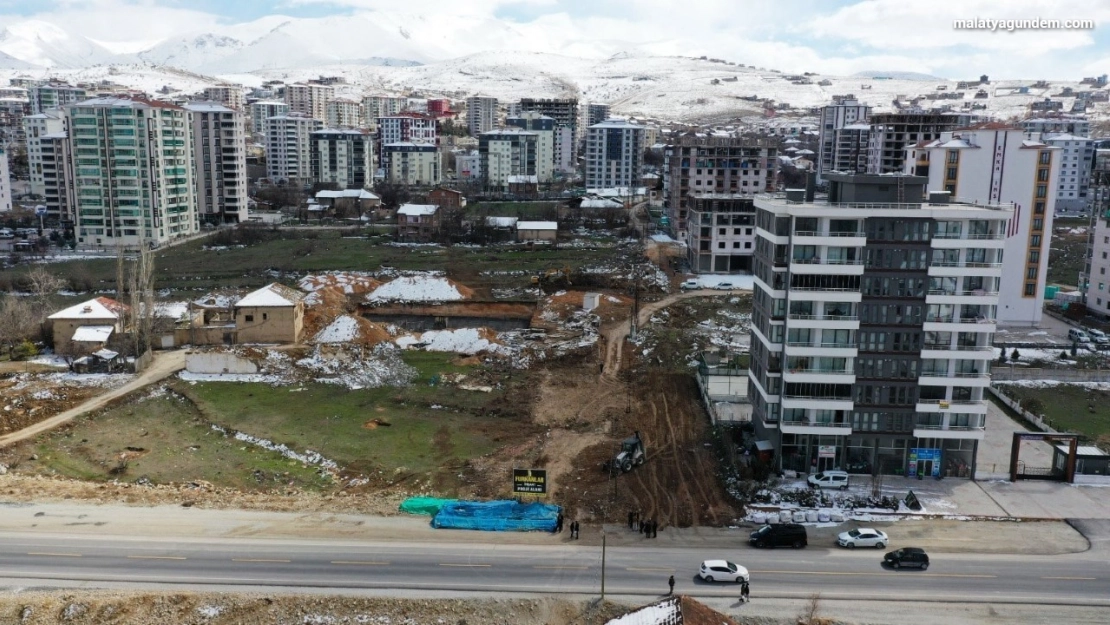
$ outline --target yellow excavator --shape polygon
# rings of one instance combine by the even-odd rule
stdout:
[[[570,274],[571,276],[571,270],[569,266],[565,266],[560,268],[554,268],[548,269],[541,274],[531,276],[531,283],[534,285],[549,284],[563,284],[566,286],[571,286]]]

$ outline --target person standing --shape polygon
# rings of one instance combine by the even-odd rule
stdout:
[[[675,584],[675,580],[673,575],[671,575],[668,580],[669,590],[668,595],[673,595],[674,588]]]
[[[556,522],[555,533],[561,533],[563,528],[564,518],[563,514],[560,512],[557,516]]]
[[[741,603],[747,603],[749,600],[749,595],[750,589],[748,581],[743,581],[741,587]]]
[[[652,527],[652,539],[657,538],[658,530],[658,522],[653,520]]]
[[[579,521],[572,521],[571,526],[571,539],[577,539],[579,538],[578,534],[579,530]]]
[[[629,530],[633,529],[634,519],[634,512],[630,510],[628,513],[627,521],[628,527]]]

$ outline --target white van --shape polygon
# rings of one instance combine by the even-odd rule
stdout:
[[[1068,332],[1068,340],[1080,343],[1088,343],[1091,339],[1083,330],[1076,328],[1071,328]]]
[[[847,489],[849,484],[849,473],[839,470],[828,470],[809,476],[807,481],[810,486],[816,488],[837,488],[843,490]]]

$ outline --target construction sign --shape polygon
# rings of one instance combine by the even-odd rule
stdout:
[[[513,469],[513,492],[525,494],[546,494],[547,489],[546,470],[538,469]]]

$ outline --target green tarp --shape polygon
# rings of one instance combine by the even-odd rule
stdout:
[[[428,497],[412,497],[403,501],[400,506],[400,511],[408,514],[434,516],[439,512],[440,508],[449,503],[455,502],[457,500]]]

